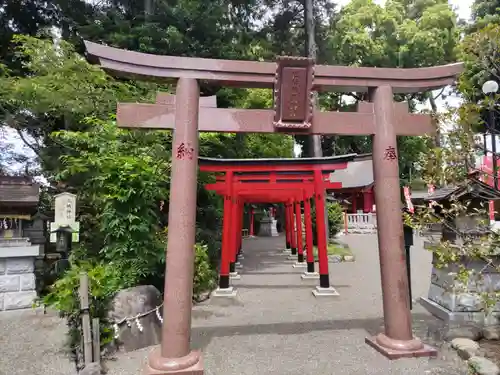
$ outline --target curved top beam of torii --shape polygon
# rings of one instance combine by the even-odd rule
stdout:
[[[272,88],[275,83],[276,69],[276,64],[267,62],[224,60],[212,59],[155,55],[125,50],[85,41],[88,57],[97,62],[105,69],[119,75],[150,77],[155,77],[161,79],[191,78],[241,87],[251,87]],[[426,91],[443,87],[454,83],[457,75],[463,70],[463,63],[454,63],[449,65],[421,68],[380,68],[315,65],[314,70],[314,78],[313,89],[321,91],[352,92],[366,92],[369,88],[385,85],[391,86],[394,93],[409,93]]]

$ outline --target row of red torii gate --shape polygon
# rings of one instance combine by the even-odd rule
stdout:
[[[328,190],[337,190],[342,188],[342,183],[335,180],[335,171],[346,169],[349,162],[355,161],[357,154],[350,154],[341,156],[317,158],[271,159],[227,159],[199,158],[200,171],[216,173],[216,182],[205,185],[206,189],[213,191],[224,197],[224,211],[219,286],[213,296],[235,296],[236,292],[230,285],[230,280],[239,278],[236,267],[241,252],[244,204],[257,203],[282,203],[285,207],[285,219],[286,247],[297,261],[293,266],[306,268],[302,279],[319,279],[319,284],[313,292],[315,296],[338,295],[335,289],[330,285],[327,248],[328,244],[325,221],[325,195]],[[316,272],[313,248],[313,230],[311,210],[311,201],[313,201],[316,215],[316,233],[318,253],[319,272]],[[303,243],[302,204],[304,213],[305,243]],[[304,257],[305,248],[307,258]]]

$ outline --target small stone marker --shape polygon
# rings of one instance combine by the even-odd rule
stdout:
[[[467,360],[477,354],[480,348],[478,343],[472,340],[465,338],[456,338],[451,341],[451,347],[456,350],[461,359]]]
[[[473,371],[472,374],[483,375],[500,375],[500,370],[498,366],[494,363],[487,359],[482,357],[478,357],[474,356],[469,359],[468,362],[469,368]]]

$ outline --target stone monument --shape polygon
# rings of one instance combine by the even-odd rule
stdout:
[[[260,226],[258,236],[265,237],[272,237],[279,236],[279,234],[277,230],[277,220],[272,216],[271,211],[264,210],[264,215],[260,222]]]

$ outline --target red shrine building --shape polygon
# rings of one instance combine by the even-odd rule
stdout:
[[[356,158],[349,162],[346,169],[335,171],[335,181],[342,184],[342,188],[329,191],[334,200],[338,201],[344,206],[345,215],[344,232],[360,233],[373,232],[376,230],[376,222],[374,194],[374,183],[372,154],[359,154]]]

